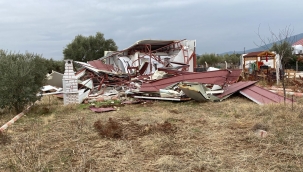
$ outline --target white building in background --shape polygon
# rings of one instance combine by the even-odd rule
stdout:
[[[295,45],[291,46],[293,47],[293,54],[300,55],[298,54],[303,55],[303,45],[298,44],[300,45]]]

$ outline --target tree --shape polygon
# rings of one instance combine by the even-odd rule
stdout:
[[[284,75],[285,65],[292,57],[292,48],[291,46],[294,41],[294,37],[291,37],[293,30],[288,26],[281,30],[277,34],[275,33],[270,29],[269,28],[271,36],[272,37],[268,38],[268,42],[265,41],[265,39],[261,38],[259,31],[258,33],[259,37],[261,40],[262,44],[263,44],[270,50],[275,51],[275,53],[279,55],[277,60],[281,66],[281,71]],[[284,76],[282,76],[281,79],[282,79],[282,83],[284,98],[284,104],[286,100],[286,92],[285,87]],[[279,67],[276,71],[277,79],[277,84],[279,84],[280,78],[280,70]],[[271,45],[268,43],[272,43],[272,47],[271,48],[267,47],[267,45]]]
[[[200,56],[199,56],[198,60],[198,64],[204,65],[205,63],[205,62],[209,65],[215,65],[223,60],[222,59],[221,57],[216,55],[217,54],[204,54]]]
[[[240,56],[242,55],[238,54],[229,54],[231,55],[226,54],[225,56],[224,54],[224,58],[227,63],[230,63],[235,66],[238,66],[240,62]]]
[[[48,73],[51,73],[53,70],[60,73],[64,73],[65,67],[65,62],[62,60],[53,60],[52,58],[50,59],[43,59],[45,60],[45,64],[47,68]]]
[[[43,58],[39,55],[27,53],[24,54],[8,52],[0,50],[0,71],[1,75],[0,80],[0,108],[5,108],[14,109],[18,113],[22,112],[27,105],[34,102],[40,98],[36,95],[40,89],[43,85],[46,77],[47,70]]]
[[[103,34],[99,32],[97,32],[95,36],[91,36],[87,37],[80,35],[76,36],[74,40],[65,47],[63,51],[64,57],[64,59],[71,59],[75,61],[81,61],[85,62],[98,59],[104,56],[104,51],[117,51],[118,47],[117,47],[115,42],[111,39],[105,39]]]

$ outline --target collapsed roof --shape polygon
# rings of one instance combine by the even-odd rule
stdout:
[[[196,65],[196,56],[195,52],[196,46],[196,40],[189,40],[183,39],[185,40],[142,40],[138,41],[134,44],[126,49],[114,52],[109,52],[99,60],[104,60],[106,64],[113,65],[117,72],[128,73],[134,72],[134,68],[141,69],[144,64],[147,63],[149,64],[143,74],[147,75],[152,73],[159,68],[164,67],[181,68],[182,71],[188,71],[193,72]],[[188,66],[182,66],[186,64]]]

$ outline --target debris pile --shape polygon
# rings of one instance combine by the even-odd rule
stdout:
[[[168,100],[173,101],[184,101],[192,99],[198,101],[221,101],[238,92],[255,102],[261,105],[271,103],[279,103],[284,101],[284,97],[257,86],[255,85],[256,81],[239,81],[243,69],[222,70],[211,67],[206,71],[202,72],[194,72],[194,66],[196,66],[195,45],[195,41],[189,40],[183,40],[179,41],[173,40],[166,41],[160,40],[142,40],[137,42],[132,46],[124,50],[116,52],[108,52],[102,59],[85,62],[66,60],[65,71],[63,76],[55,72],[49,75],[48,85],[56,86],[56,89],[50,86],[46,86],[43,90],[56,90],[49,93],[44,92],[43,94],[53,94],[62,93],[65,100],[65,104],[71,103],[94,102],[119,99],[128,102],[129,98],[140,99]],[[113,109],[100,109],[92,107],[92,111],[101,112]],[[58,89],[58,85],[62,85],[63,90]],[[75,64],[76,72],[74,70],[73,63]],[[77,87],[78,92],[75,92],[75,87]],[[292,102],[288,98],[286,102]]]

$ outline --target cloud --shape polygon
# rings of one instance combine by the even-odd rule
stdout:
[[[234,0],[225,1],[191,0],[184,1],[178,0],[131,0],[127,1],[115,0],[108,1],[102,0],[96,0],[84,1],[76,0],[72,1],[46,0],[42,1],[28,0],[21,1],[13,0],[10,1],[0,0],[1,7],[0,12],[1,17],[0,20],[0,48],[8,50],[18,51],[22,52],[27,51],[43,54],[47,58],[63,59],[62,51],[64,47],[74,39],[74,37],[80,34],[85,36],[94,35],[98,32],[102,32],[106,39],[112,38],[121,50],[128,47],[138,40],[147,39],[193,39],[197,40],[197,53],[199,54],[207,52],[212,53],[219,53],[246,48],[254,48],[259,39],[257,33],[260,24],[260,33],[266,38],[269,34],[268,28],[270,27],[276,32],[288,25],[294,26],[294,34],[302,33],[303,27],[301,23],[301,6],[303,6],[303,1],[296,0],[288,1],[276,0],[275,2],[268,0],[256,0],[252,1]]]

